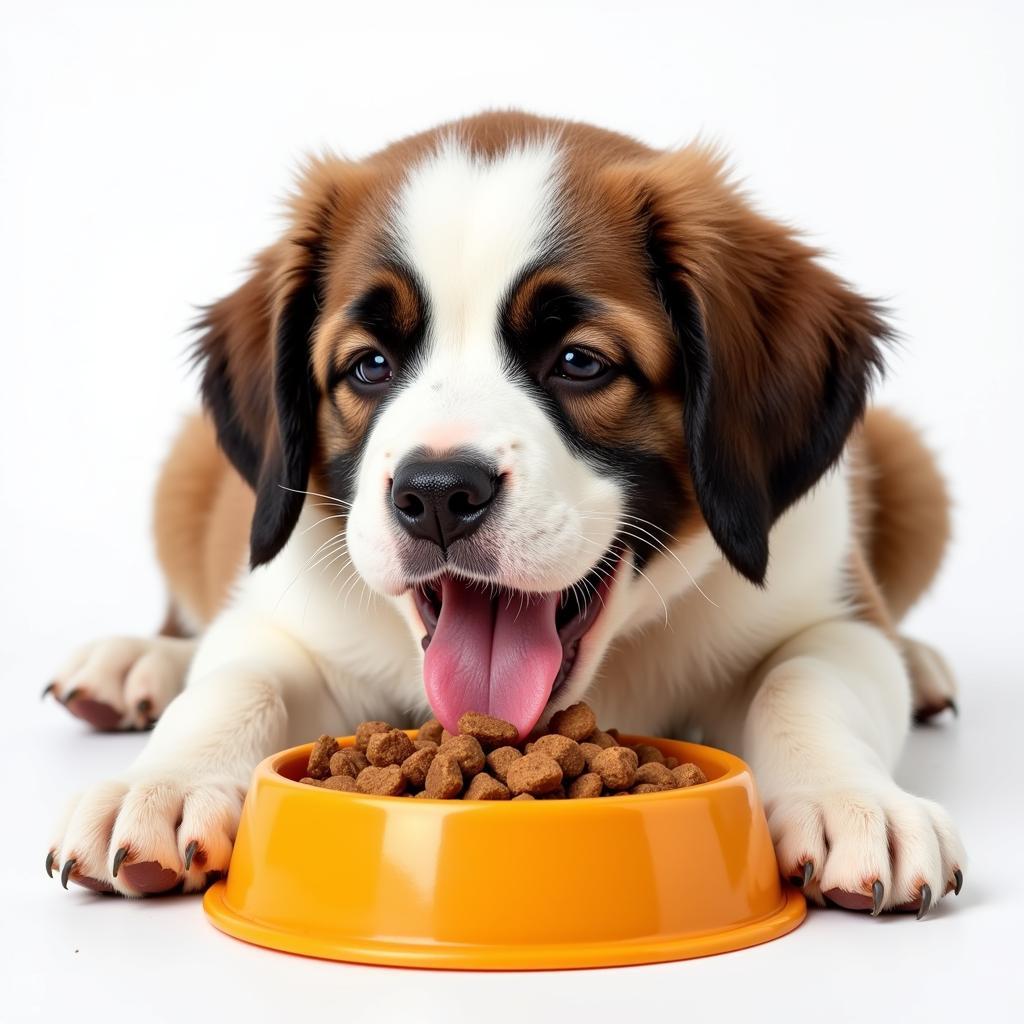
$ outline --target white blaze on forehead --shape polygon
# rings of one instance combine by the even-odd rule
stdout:
[[[432,340],[457,347],[467,340],[478,344],[495,337],[500,303],[517,275],[540,254],[553,224],[553,197],[557,182],[558,151],[555,142],[549,139],[517,147],[492,158],[477,157],[463,149],[456,138],[447,138],[432,155],[412,170],[399,196],[395,219],[396,239],[403,254],[423,284],[429,302]]]

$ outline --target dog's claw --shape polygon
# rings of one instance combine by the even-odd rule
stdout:
[[[56,850],[50,850],[47,855],[46,860],[46,870],[48,877],[52,877],[52,869],[56,854]]]
[[[187,872],[191,867],[193,858],[198,848],[198,840],[193,840],[188,843],[185,850],[184,867]]]
[[[884,886],[881,880],[876,879],[872,886],[872,895],[873,903],[871,912],[871,916],[876,917],[880,914],[884,900]]]
[[[113,860],[111,874],[116,878],[119,870],[128,853],[128,847],[121,847],[116,852]]]
[[[73,688],[65,695],[63,699],[63,703],[65,706],[69,705],[72,700],[80,693],[80,688]]]
[[[813,862],[809,861],[803,865],[802,879],[801,882],[801,888],[805,888],[808,884],[813,876],[815,870]]]
[[[930,910],[932,897],[930,886],[926,883],[922,885],[920,895],[920,908],[917,915],[917,920],[922,920]]]
[[[954,891],[954,895],[959,895],[963,886],[963,874],[960,868],[954,869],[954,878],[955,884]]]
[[[42,691],[40,700],[43,700],[55,690],[57,683],[54,681],[47,684],[47,685]]]
[[[957,703],[950,697],[947,702],[947,707],[952,713],[955,717],[959,718],[959,709]]]
[[[74,858],[70,858],[63,865],[60,878],[62,886],[65,890],[68,888],[68,880],[74,868],[76,861]]]

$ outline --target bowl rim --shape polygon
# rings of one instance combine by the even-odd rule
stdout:
[[[698,750],[701,760],[716,762],[724,767],[723,773],[698,785],[650,793],[628,794],[631,798],[624,806],[635,807],[637,802],[684,798],[695,793],[707,794],[712,790],[723,788],[743,777],[753,780],[750,768],[740,757],[720,748],[694,742],[636,734],[620,733],[621,738],[632,745],[645,743],[662,749],[661,744],[669,744]],[[294,788],[308,794],[318,793],[320,789],[296,781],[281,773],[280,767],[286,763],[309,755],[315,740],[279,751],[260,762],[254,770],[251,785],[259,780]],[[428,798],[420,798],[412,802],[417,806],[471,807],[480,808],[489,806],[502,807],[518,804],[519,808],[533,808],[538,814],[537,808],[550,806],[563,807],[576,805],[593,806],[596,801],[609,802],[607,796],[560,800],[498,801]],[[373,804],[386,801],[386,806],[391,806],[396,797],[332,789],[331,793]],[[354,746],[355,735],[335,737],[341,746]],[[413,740],[419,729],[402,730]]]

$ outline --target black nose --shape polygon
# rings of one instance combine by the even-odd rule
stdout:
[[[486,516],[497,491],[498,481],[490,467],[481,462],[466,459],[433,460],[413,459],[401,462],[396,470],[391,491],[392,502],[398,521],[411,536],[432,541],[446,550],[455,540],[466,537],[476,530]]]

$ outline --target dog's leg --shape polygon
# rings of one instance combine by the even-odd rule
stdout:
[[[243,799],[253,767],[267,754],[331,726],[339,714],[314,660],[298,642],[263,619],[255,620],[241,613],[228,613],[215,623],[202,642],[183,692],[169,705],[136,763],[117,779],[90,787],[74,799],[47,856],[47,870],[90,888],[132,896],[167,891],[180,885],[187,891],[203,890],[214,875],[226,869]]]
[[[78,649],[57,673],[44,692],[65,705],[70,712],[100,730],[148,729],[181,690],[197,645],[195,640],[166,636],[150,637],[110,637],[95,641]]]
[[[935,803],[906,793],[893,781],[892,770],[907,731],[910,715],[910,683],[898,652],[880,630],[862,623],[837,621],[813,627],[784,644],[758,672],[744,698],[721,713],[721,741],[734,743],[751,764],[766,806],[782,873],[803,883],[810,897],[856,910],[907,909],[924,913],[950,889],[960,890],[966,855],[947,813]]]

